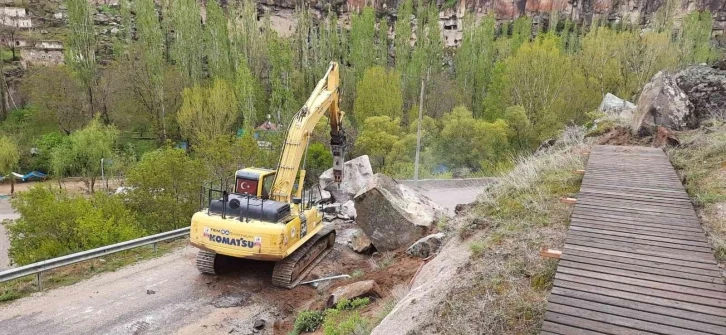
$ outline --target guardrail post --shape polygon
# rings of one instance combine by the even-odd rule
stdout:
[[[153,252],[156,253],[157,251],[157,244],[155,241],[153,244]]]
[[[42,291],[42,271],[37,273],[37,281],[38,291]]]

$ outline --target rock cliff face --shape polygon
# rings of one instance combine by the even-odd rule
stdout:
[[[574,22],[588,24],[595,20],[607,20],[615,23],[625,20],[634,24],[647,25],[653,13],[669,0],[459,0],[453,5],[445,5],[451,1],[441,0],[424,0],[436,3],[442,9],[440,13],[440,25],[445,43],[449,46],[457,46],[461,39],[461,21],[466,11],[474,12],[481,16],[493,13],[498,20],[512,20],[524,15],[532,17],[535,25],[549,20],[550,13],[557,12],[560,20],[568,18]],[[273,28],[283,35],[289,35],[293,25],[292,11],[300,1],[305,2],[320,15],[329,11],[336,12],[345,22],[349,13],[370,4],[374,5],[379,15],[388,15],[395,19],[397,5],[404,0],[257,0],[261,10],[272,10]],[[714,18],[714,35],[721,35],[726,29],[726,0],[672,0],[679,2],[675,15],[677,19],[692,11],[701,10],[711,10]]]

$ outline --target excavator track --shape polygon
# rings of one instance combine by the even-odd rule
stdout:
[[[210,274],[212,275],[216,275],[215,267],[216,253],[203,250],[199,250],[196,259],[196,265],[198,270],[202,273]]]
[[[299,248],[286,258],[276,263],[273,272],[272,284],[276,286],[291,289],[298,285],[309,273],[333,248],[335,241],[335,231],[332,226],[326,226]]]

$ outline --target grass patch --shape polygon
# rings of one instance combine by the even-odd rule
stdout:
[[[311,332],[315,331],[322,326],[324,335],[369,334],[373,328],[374,323],[360,314],[359,310],[372,302],[369,298],[356,298],[351,300],[343,299],[336,304],[335,308],[331,308],[324,311],[312,311],[306,310],[299,313],[295,319],[294,328],[290,335],[296,335],[305,332]]]
[[[186,239],[178,240],[159,244],[155,253],[151,245],[125,251],[92,260],[71,265],[48,271],[43,272],[42,277],[42,287],[44,291],[76,283],[89,278],[97,274],[105,272],[114,271],[122,267],[141,261],[159,257],[175,249],[188,244]],[[8,282],[0,283],[0,305],[26,296],[38,291],[36,275],[19,278]]]
[[[708,234],[717,259],[722,263],[726,263],[726,124],[714,121],[707,127],[697,130],[678,133],[682,146],[668,149],[669,158],[674,166],[678,171],[689,195],[696,206],[703,225]]]
[[[554,147],[526,158],[519,159],[513,170],[502,177],[480,197],[478,203],[468,212],[474,219],[459,229],[459,237],[470,240],[471,259],[456,286],[447,296],[445,302],[435,312],[439,317],[434,323],[435,333],[448,334],[525,334],[538,332],[545,311],[547,294],[552,285],[557,262],[539,257],[539,248],[543,246],[558,248],[563,245],[569,220],[570,206],[558,202],[559,197],[572,196],[578,192],[582,176],[572,173],[584,167],[585,158],[578,153],[587,146],[583,142],[584,130],[580,128],[567,131]]]

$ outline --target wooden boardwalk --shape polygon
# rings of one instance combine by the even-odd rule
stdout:
[[[550,295],[541,334],[726,334],[726,286],[709,244],[686,192],[665,153],[660,149],[640,147],[596,146],[591,152],[555,278],[554,286]]]

